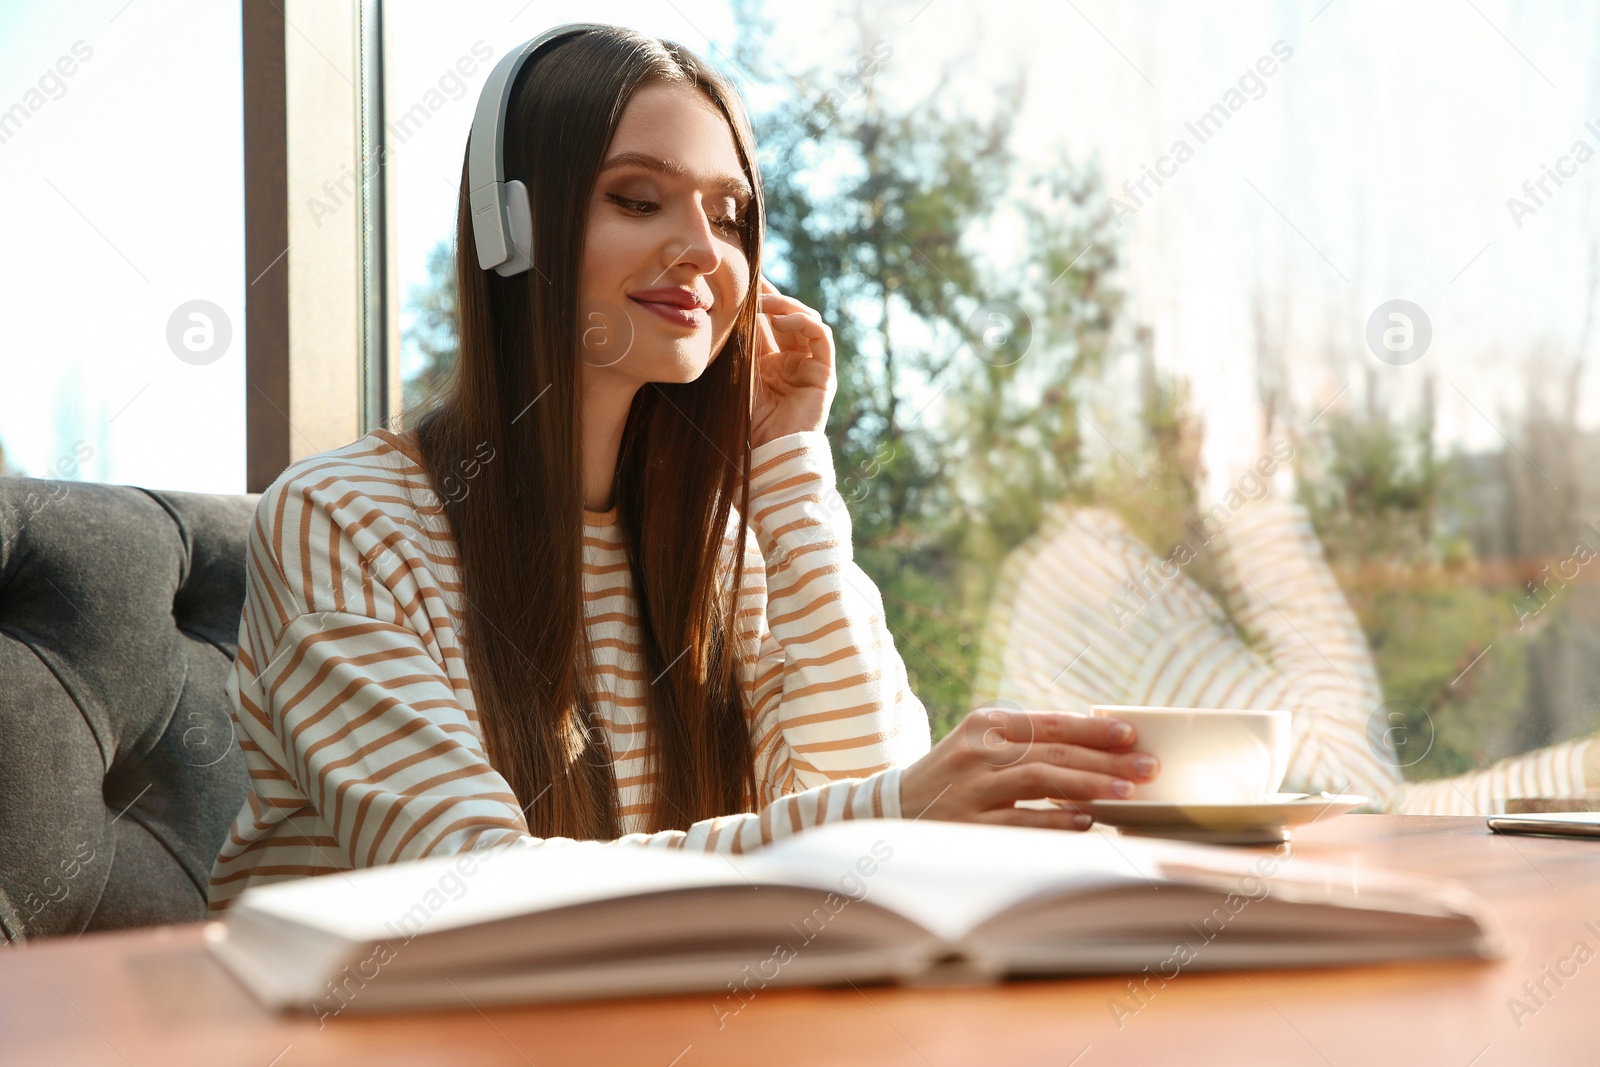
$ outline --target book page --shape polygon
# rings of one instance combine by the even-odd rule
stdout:
[[[252,887],[236,906],[278,917],[357,943],[404,935],[424,926],[430,933],[593,901],[699,887],[748,886],[750,879],[720,857],[709,854],[621,847],[600,842],[548,841],[532,847],[514,845]]]
[[[759,880],[793,882],[821,877],[821,884],[852,900],[868,900],[903,914],[946,941],[956,941],[985,920],[1026,899],[1042,894],[1061,894],[1123,884],[1144,886],[1163,877],[1141,845],[1091,831],[1082,833],[980,824],[914,820],[845,820],[814,828],[737,861],[743,869]]]

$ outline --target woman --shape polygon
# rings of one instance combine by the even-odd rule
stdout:
[[[476,266],[465,168],[457,235],[461,350],[452,383],[412,432],[375,431],[353,444],[292,464],[261,498],[250,543],[248,590],[230,691],[253,788],[211,873],[211,909],[221,911],[246,885],[482,847],[629,844],[739,852],[834,819],[900,815],[1082,829],[1089,821],[1072,810],[1016,809],[1016,799],[1120,796],[1156,772],[1126,724],[1053,713],[976,713],[930,751],[928,721],[890,639],[878,591],[851,559],[849,519],[837,503],[824,423],[836,385],[831,332],[814,311],[759,278],[763,204],[748,120],[733,88],[683,47],[608,27],[550,44],[518,77],[507,114],[504,171],[527,186],[536,238],[531,271],[504,277]]]

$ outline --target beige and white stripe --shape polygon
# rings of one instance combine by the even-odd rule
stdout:
[[[617,512],[584,513],[583,576],[585,626],[595,659],[587,675],[612,752],[625,834],[616,843],[534,839],[504,777],[487,761],[459,635],[462,589],[448,523],[409,435],[377,430],[355,443],[294,464],[261,496],[249,542],[247,593],[229,691],[253,787],[211,872],[210,908],[218,913],[248,885],[495,845],[604,847],[621,843],[739,853],[828,820],[899,815],[899,771],[930,749],[929,721],[889,636],[878,590],[852,560],[850,520],[836,491],[828,439],[820,431],[788,435],[752,451],[751,521],[731,523],[723,544],[731,554],[742,525],[746,569],[738,603],[740,662],[761,810],[704,820],[683,831],[643,833],[654,787],[635,599]]]

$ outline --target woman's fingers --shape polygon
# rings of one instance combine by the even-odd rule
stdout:
[[[993,771],[984,778],[973,795],[984,808],[1007,807],[1016,800],[1051,798],[1070,800],[1085,799],[1126,799],[1132,792],[1133,782],[1120,776],[1035,761],[1030,761]]]
[[[973,798],[986,807],[1009,805],[1013,800],[1041,797],[1124,798],[1130,795],[1136,782],[1149,781],[1159,775],[1159,763],[1154,757],[1125,746],[1123,741],[1132,731],[1116,720],[1059,712],[979,708],[960,725],[968,749],[993,773],[983,778]]]
[[[760,314],[777,327],[789,331],[802,332],[812,337],[824,338],[830,335],[831,330],[816,311],[797,301],[763,295]]]
[[[1159,764],[1152,755],[1134,751],[1107,752],[1099,749],[1063,744],[1015,743],[990,737],[986,739],[983,750],[974,752],[981,761],[996,770],[1010,768],[1029,762],[1039,762],[1142,781],[1154,778],[1159,771]]]
[[[985,706],[969,713],[966,726],[984,731],[987,735],[1018,743],[1064,743],[1104,749],[1128,748],[1136,742],[1136,733],[1131,725],[1115,718],[1083,715],[1065,711],[1015,710]]]
[[[1153,756],[1143,752],[1122,750],[1112,752],[1083,746],[1059,743],[1036,743],[1024,745],[1008,742],[1006,746],[986,757],[995,767],[1009,767],[1028,762],[1040,762],[1138,781],[1149,781],[1159,774],[1159,761]]]
[[[827,327],[813,314],[797,311],[778,314],[764,313],[775,329],[791,332],[799,332],[811,337],[826,337]]]
[[[929,753],[906,770],[901,779],[901,808],[908,816],[1079,829],[1071,804],[1074,800],[1127,799],[1138,783],[1154,779],[1161,771],[1155,758],[1134,748],[1137,740],[1131,725],[1115,719],[1055,711],[1037,711],[990,707],[975,709]],[[1066,802],[1064,810],[1014,809],[1015,802],[1043,798]]]
[[[818,312],[795,298],[780,293],[763,274],[761,281],[761,292],[758,299],[760,314],[774,332],[797,334],[806,340],[813,356],[827,360],[831,352],[831,329],[822,319]]]
[[[763,317],[775,334],[785,334],[802,343],[807,354],[825,366],[830,365],[832,349],[831,330],[813,313],[808,311],[782,314],[763,313]],[[798,346],[790,350],[799,351]]]
[[[802,313],[820,323],[822,319],[819,312],[795,298],[772,291],[761,293],[758,298],[758,309],[764,314],[773,315],[787,313]]]

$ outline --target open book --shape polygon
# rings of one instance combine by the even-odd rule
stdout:
[[[1484,906],[1457,883],[1312,863],[1273,852],[1037,829],[907,820],[855,820],[823,825],[741,858],[582,841],[515,846],[252,887],[206,932],[210,951],[267,1005],[319,1013],[698,991],[725,998],[731,1011],[759,989],[781,985],[845,982],[972,983],[1008,976],[1143,971],[1171,978],[1181,969],[1308,966],[1405,959],[1498,956],[1500,937]]]

